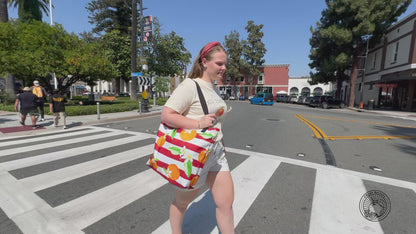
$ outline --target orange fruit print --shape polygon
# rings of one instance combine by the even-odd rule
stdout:
[[[193,186],[194,186],[197,182],[199,178],[199,175],[197,175],[193,177],[190,183],[191,188]]]
[[[162,135],[164,136],[160,136],[157,140],[156,144],[160,147],[162,147],[164,144],[166,140],[166,135]]]
[[[173,164],[171,164],[167,167],[168,173],[168,178],[172,179],[173,180],[177,180],[179,177],[180,173],[178,168],[177,165]]]
[[[206,164],[205,163],[207,159],[210,154],[210,151],[208,151],[208,154],[206,150],[205,150],[201,151],[201,152],[198,157],[198,161],[202,163],[202,164]]]
[[[151,157],[149,162],[150,166],[151,164],[154,170],[155,169],[156,170],[158,166],[157,165],[156,160],[155,162],[154,157]]]
[[[185,141],[189,141],[195,138],[197,134],[196,130],[182,130],[180,134],[180,138]]]
[[[222,108],[218,109],[216,113],[215,112],[215,116],[218,116],[216,117],[221,116],[224,114],[224,107],[220,107]]]

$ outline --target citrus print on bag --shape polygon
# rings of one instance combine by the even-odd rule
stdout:
[[[199,174],[210,154],[219,130],[218,128],[209,128],[205,130],[200,129],[198,130],[178,129],[172,128],[162,123],[161,122],[156,140],[154,153],[150,158],[147,163],[148,166],[157,172],[171,183],[181,188],[192,188],[197,182],[199,178]]]

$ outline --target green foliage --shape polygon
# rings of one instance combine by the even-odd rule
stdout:
[[[8,72],[13,74],[24,81],[24,85],[30,85],[34,79],[40,80],[42,86],[50,90],[50,73],[55,72],[58,82],[58,88],[61,90],[67,90],[71,85],[80,80],[92,85],[97,79],[105,80],[109,80],[113,78],[115,73],[114,65],[108,60],[107,51],[98,43],[88,43],[78,38],[76,35],[67,33],[59,24],[52,26],[45,23],[34,21],[30,23],[13,22],[0,23],[0,73]]]
[[[263,31],[262,33],[263,24],[258,25],[254,24],[254,21],[248,21],[247,25],[245,28],[248,34],[247,41],[244,45],[243,49],[243,53],[245,58],[249,65],[248,68],[249,75],[258,76],[260,72],[257,67],[260,66],[266,61],[263,59],[264,55],[267,51],[264,44],[261,40],[264,35]]]
[[[247,40],[240,40],[240,34],[236,31],[231,31],[229,35],[225,37],[224,47],[227,51],[228,55],[227,68],[226,75],[231,78],[240,78],[243,74],[247,74],[253,76],[258,76],[260,72],[257,67],[260,66],[266,61],[263,59],[266,52],[267,51],[264,44],[261,40],[264,34],[262,31],[263,25],[257,25],[252,21],[248,21],[246,28],[248,35]]]
[[[114,30],[117,30],[126,36],[129,35],[129,29],[131,26],[131,13],[132,15],[131,6],[131,1],[119,0],[94,0],[89,2],[86,8],[90,15],[87,17],[91,20],[88,22],[96,26],[92,28],[93,33],[100,34],[104,32],[110,32]]]
[[[116,72],[116,76],[127,80],[130,78],[131,68],[131,38],[127,35],[122,34],[119,30],[113,30],[113,31],[106,33],[101,39],[103,46],[108,52],[107,54],[108,58],[114,66]]]
[[[226,48],[228,56],[227,62],[227,66],[226,75],[229,77],[234,78],[238,78],[244,75],[241,74],[243,68],[247,67],[247,63],[246,61],[242,59],[243,53],[243,48],[245,41],[241,40],[240,41],[240,36],[238,32],[234,30],[235,31],[231,31],[229,35],[225,37],[224,47]]]
[[[169,84],[170,80],[169,77],[156,77],[155,80],[154,89],[155,87],[155,92],[168,92],[169,90]]]
[[[161,34],[157,18],[154,18],[154,31],[152,37],[152,42],[148,43],[144,51],[147,57],[147,62],[149,66],[149,71],[159,76],[172,76],[176,74],[182,74],[185,65],[190,62],[191,55],[189,51],[185,48],[184,43],[184,38],[180,37],[173,31],[168,34]]]

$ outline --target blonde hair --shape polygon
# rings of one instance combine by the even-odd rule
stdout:
[[[201,54],[205,47],[203,47],[200,51],[194,62],[188,77],[193,79],[202,77],[204,69],[202,63],[202,61]],[[216,45],[218,46],[215,46],[210,50],[206,53],[205,57],[209,62],[212,58],[212,55],[217,52],[222,52],[226,53],[225,49],[220,45]]]

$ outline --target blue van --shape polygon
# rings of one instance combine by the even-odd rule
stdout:
[[[257,93],[254,97],[250,99],[250,103],[252,104],[267,105],[273,105],[273,94],[271,93],[264,93],[260,92],[262,93]]]

